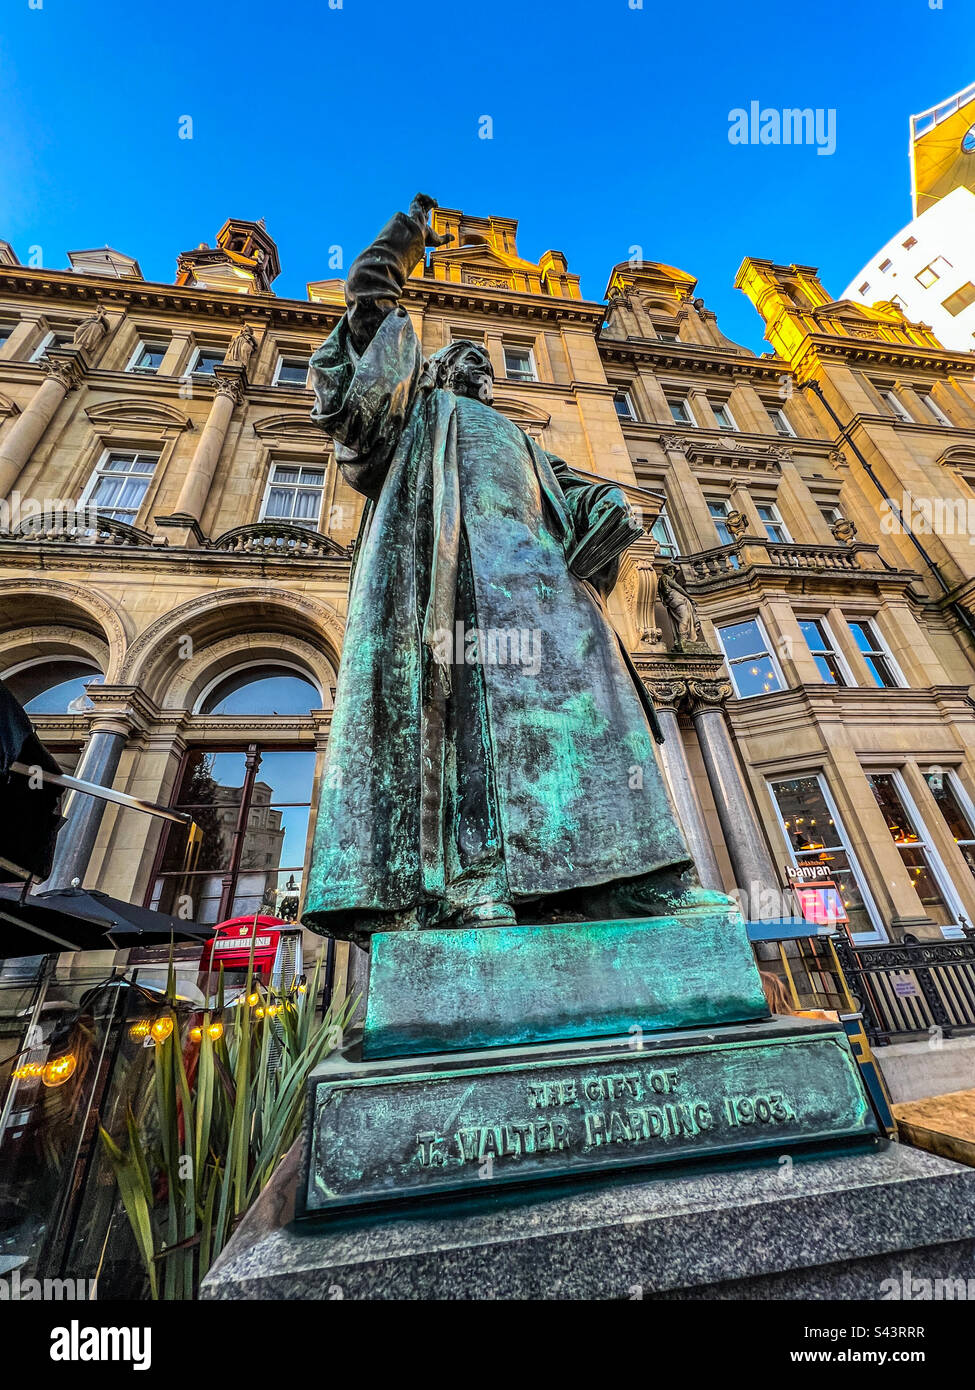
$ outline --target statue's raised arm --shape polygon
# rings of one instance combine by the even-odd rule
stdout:
[[[423,256],[425,246],[440,246],[451,240],[450,235],[435,233],[428,223],[429,212],[437,205],[436,200],[419,192],[412,200],[408,214],[397,212],[368,248],[359,254],[351,266],[345,288],[350,336],[355,351],[362,352],[368,346],[383,320],[397,305],[407,280]]]

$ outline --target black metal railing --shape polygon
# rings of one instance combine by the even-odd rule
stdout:
[[[855,1002],[862,1013],[866,1032],[871,1043],[880,1045],[938,1032],[943,1037],[975,1031],[975,939],[857,946],[841,932],[833,940],[839,960]]]

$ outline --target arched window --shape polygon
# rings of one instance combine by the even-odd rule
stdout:
[[[304,715],[322,706],[322,694],[310,678],[297,669],[283,665],[263,664],[244,667],[218,678],[200,699],[197,712],[201,714],[246,716],[259,715]]]
[[[10,691],[29,714],[85,713],[94,707],[85,688],[90,684],[103,683],[104,677],[96,664],[88,659],[65,657],[45,658],[20,665],[3,674],[2,678]]]

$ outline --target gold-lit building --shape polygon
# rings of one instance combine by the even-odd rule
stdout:
[[[496,368],[498,408],[577,470],[622,483],[652,531],[626,558],[612,611],[670,734],[660,756],[705,882],[739,892],[752,916],[785,884],[785,865],[827,861],[847,900],[855,940],[954,937],[975,917],[975,528],[975,391],[970,354],[949,351],[894,309],[831,301],[812,268],[746,259],[737,280],[763,318],[772,352],[759,356],[725,338],[688,273],[654,262],[614,266],[603,300],[587,300],[559,250],[523,260],[514,220],[438,209],[434,226],[454,235],[408,283],[404,303],[428,352],[457,336],[483,341]],[[209,245],[180,254],[175,285],[146,283],[135,259],[110,250],[72,253],[68,270],[26,268],[0,243],[0,643],[0,671],[66,769],[154,802],[190,810],[205,834],[193,876],[183,874],[181,828],[79,795],[70,802],[52,882],[71,880],[210,923],[254,910],[298,915],[342,641],[350,558],[362,501],[339,475],[329,444],[309,420],[306,361],[343,313],[341,281],[313,281],[304,301],[276,297],[277,249],[264,225],[230,218]],[[949,506],[962,530],[899,522],[904,494]]]

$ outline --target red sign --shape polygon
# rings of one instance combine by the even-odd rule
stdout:
[[[282,929],[290,926],[285,920],[267,916],[246,916],[228,920],[215,928],[213,937],[208,941],[201,958],[200,967],[201,972],[218,969],[221,965],[226,969],[246,969],[251,956],[252,947],[255,974],[269,975],[274,963]]]
[[[817,879],[815,883],[809,884],[793,882],[792,887],[803,920],[812,924],[829,926],[848,923],[849,919],[840,891],[834,881],[827,879]]]

